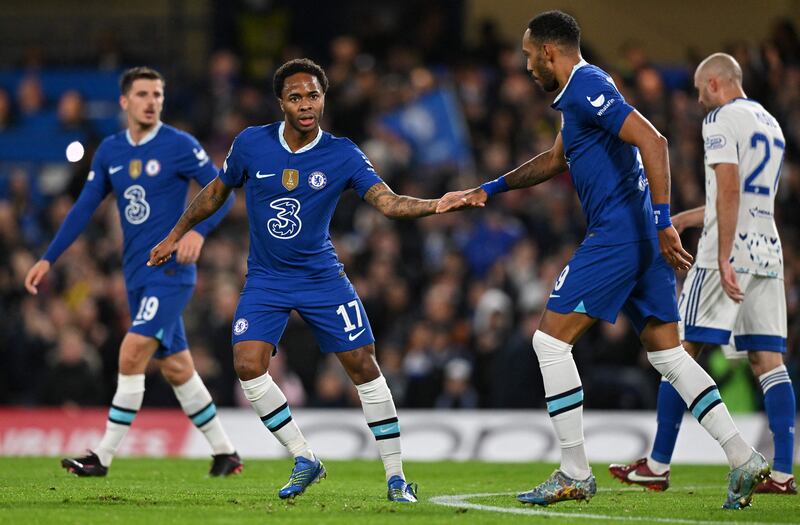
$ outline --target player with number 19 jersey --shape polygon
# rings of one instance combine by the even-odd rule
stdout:
[[[228,187],[244,187],[249,219],[250,239],[247,280],[240,299],[233,327],[233,344],[249,340],[265,341],[277,347],[292,309],[296,310],[312,327],[323,352],[341,352],[355,349],[374,342],[364,307],[346,276],[335,252],[329,233],[329,224],[342,192],[353,187],[361,198],[374,185],[383,182],[367,158],[350,139],[336,137],[320,129],[314,141],[293,153],[284,138],[284,122],[245,129],[235,140],[219,175],[220,180]]]
[[[131,332],[159,339],[161,345],[155,357],[164,357],[188,348],[181,314],[191,295],[196,279],[196,265],[173,262],[157,267],[147,266],[148,252],[170,229],[180,216],[185,206],[190,181],[194,178],[202,187],[214,179],[217,172],[203,148],[191,135],[160,122],[138,143],[134,143],[129,131],[122,131],[108,137],[99,145],[92,162],[91,169],[80,195],[43,257],[52,264],[72,243],[85,228],[95,210],[109,192],[114,194],[121,221],[124,240],[123,253],[123,266],[132,320]],[[195,231],[205,236],[220,222],[232,205],[231,200],[213,216],[196,226]]]

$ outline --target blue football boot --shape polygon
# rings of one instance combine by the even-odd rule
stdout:
[[[295,460],[295,464],[288,481],[279,491],[278,495],[282,499],[293,498],[303,493],[310,484],[319,482],[326,477],[327,473],[325,467],[319,459],[312,461],[299,455]]]
[[[769,464],[761,454],[754,450],[747,462],[736,468],[732,469],[729,475],[729,482],[727,498],[723,506],[724,509],[730,509],[734,510],[744,508],[750,505],[753,494],[760,483],[766,479],[770,472]]]
[[[518,501],[528,504],[547,506],[549,504],[567,500],[577,500],[588,501],[595,495],[597,490],[595,477],[591,474],[586,480],[576,480],[565,475],[561,470],[557,469],[551,475],[548,479],[528,492],[522,493],[517,496]]]
[[[395,475],[390,478],[388,482],[388,492],[387,497],[389,501],[408,503],[415,503],[418,501],[416,496],[417,488],[417,484],[413,483],[407,483],[402,477]]]

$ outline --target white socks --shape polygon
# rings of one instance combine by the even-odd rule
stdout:
[[[395,406],[385,379],[382,375],[372,381],[356,386],[362,405],[367,424],[375,437],[377,446],[384,465],[387,481],[393,476],[397,475],[405,479],[402,466],[400,435],[400,429]]]
[[[313,461],[315,458],[299,428],[293,420],[285,396],[268,373],[254,379],[245,381],[240,380],[245,396],[249,401],[264,425],[289,451],[293,457],[302,456]]]
[[[722,447],[732,468],[740,466],[750,458],[753,450],[742,438],[721,398],[713,380],[693,358],[681,346],[671,349],[647,353],[650,362],[662,376],[668,380],[686,403],[692,413],[700,423]]]
[[[654,474],[658,475],[662,475],[670,470],[670,465],[656,461],[649,456],[647,458],[647,466]]]
[[[561,471],[569,477],[580,480],[588,478],[591,472],[585,452],[582,419],[583,392],[580,378],[571,353],[572,346],[549,335],[537,330],[533,337],[533,346],[538,359],[543,379],[548,412],[559,440],[562,454]]]
[[[186,414],[204,435],[212,448],[214,455],[223,454],[231,454],[236,451],[223,428],[220,420],[217,416],[217,411],[210,394],[196,371],[188,381],[181,385],[172,387],[176,396]]]
[[[127,432],[142,404],[145,387],[145,374],[127,375],[119,374],[117,389],[113,398],[106,427],[106,431],[99,445],[95,451],[102,465],[106,467],[110,466],[114,455]]]

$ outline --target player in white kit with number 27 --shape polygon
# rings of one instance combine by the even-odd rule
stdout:
[[[727,354],[746,354],[764,392],[764,403],[774,441],[775,454],[771,476],[759,485],[755,491],[783,494],[797,494],[792,468],[795,411],[795,393],[781,354],[786,353],[787,313],[783,277],[782,249],[774,218],[774,199],[778,187],[785,148],[785,138],[777,121],[757,101],[747,98],[742,88],[742,73],[737,61],[727,54],[715,53],[698,65],[695,80],[700,102],[708,112],[703,123],[705,155],[706,205],[676,215],[673,219],[677,229],[703,226],[696,263],[689,272],[680,298],[681,338],[687,351],[696,357],[705,346],[722,345]],[[629,465],[611,465],[611,474],[625,482],[643,485],[654,490],[666,490],[669,485],[669,465],[686,405],[669,383],[662,380],[658,402],[658,430],[651,455]]]

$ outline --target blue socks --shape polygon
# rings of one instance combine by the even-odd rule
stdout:
[[[662,379],[659,388],[657,403],[657,431],[650,457],[657,462],[669,465],[675,446],[686,405],[676,389],[666,380]]]
[[[796,410],[795,396],[791,381],[785,366],[782,365],[762,375],[759,379],[764,396],[764,404],[769,423],[769,427],[773,434],[775,453],[774,451],[773,471],[792,475],[793,452]]]

